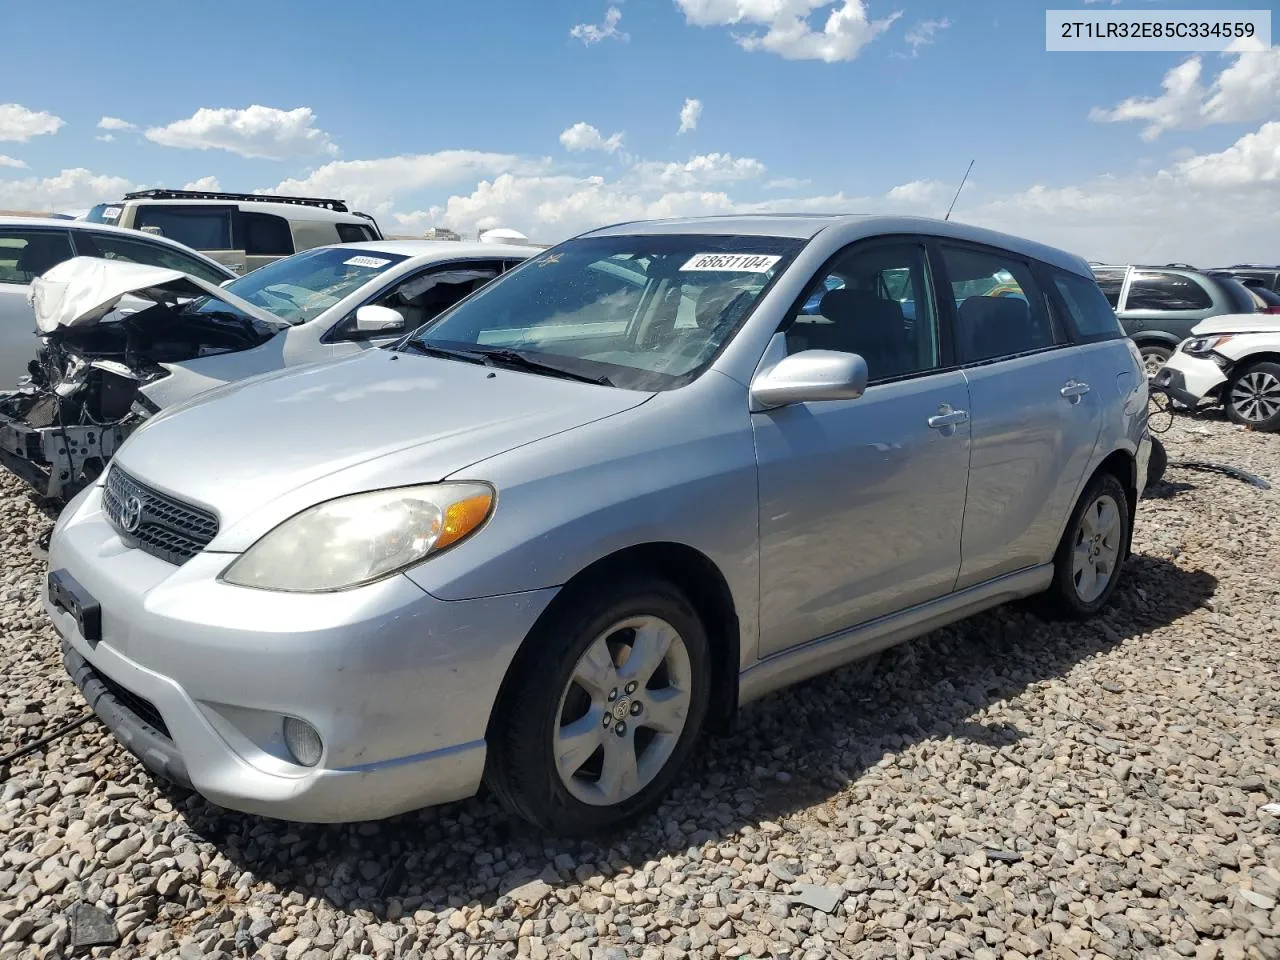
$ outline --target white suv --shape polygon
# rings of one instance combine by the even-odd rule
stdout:
[[[121,201],[98,204],[84,218],[89,221],[130,228],[172,239],[206,254],[240,275],[287,255],[316,247],[340,243],[373,241],[383,239],[378,225],[371,215],[350,211],[344,201],[333,199],[178,190],[154,189],[127,193]]]

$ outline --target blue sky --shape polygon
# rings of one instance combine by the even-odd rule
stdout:
[[[744,209],[892,210],[941,216],[970,158],[977,162],[955,217],[1020,232],[1102,259],[1280,259],[1271,225],[1243,222],[1243,210],[1275,209],[1280,172],[1280,54],[1046,53],[1044,6],[1017,0],[624,0],[480,0],[468,3],[234,3],[217,6],[131,2],[24,5],[7,17],[6,77],[0,105],[0,208],[76,209],[139,185],[206,183],[237,191],[268,189],[339,196],[377,214],[386,232],[413,234],[438,223],[464,230],[503,224],[552,241],[607,220]],[[1234,5],[1166,0],[1163,9]]]

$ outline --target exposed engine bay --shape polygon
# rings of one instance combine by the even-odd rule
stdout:
[[[31,295],[43,344],[28,368],[30,376],[13,390],[0,392],[0,463],[48,499],[67,500],[98,476],[127,435],[160,409],[140,391],[146,386],[173,374],[165,365],[256,347],[277,335],[283,327],[233,307],[222,292],[173,270],[168,283],[104,297],[102,288],[77,300],[74,280],[59,287],[52,270]]]

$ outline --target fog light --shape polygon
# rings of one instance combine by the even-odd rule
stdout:
[[[322,754],[322,741],[317,731],[306,721],[292,717],[284,717],[283,722],[283,733],[286,745],[293,758],[301,765],[310,767],[318,763]]]

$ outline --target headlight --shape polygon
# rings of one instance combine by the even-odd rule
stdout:
[[[225,570],[221,578],[236,585],[291,592],[325,592],[362,585],[395,573],[465,539],[483,524],[492,511],[496,492],[485,483],[461,482],[405,487],[346,496],[309,508],[281,523],[254,544]]]
[[[1196,337],[1185,342],[1182,346],[1183,352],[1189,355],[1205,355],[1215,350],[1232,339],[1235,335],[1229,335]]]

